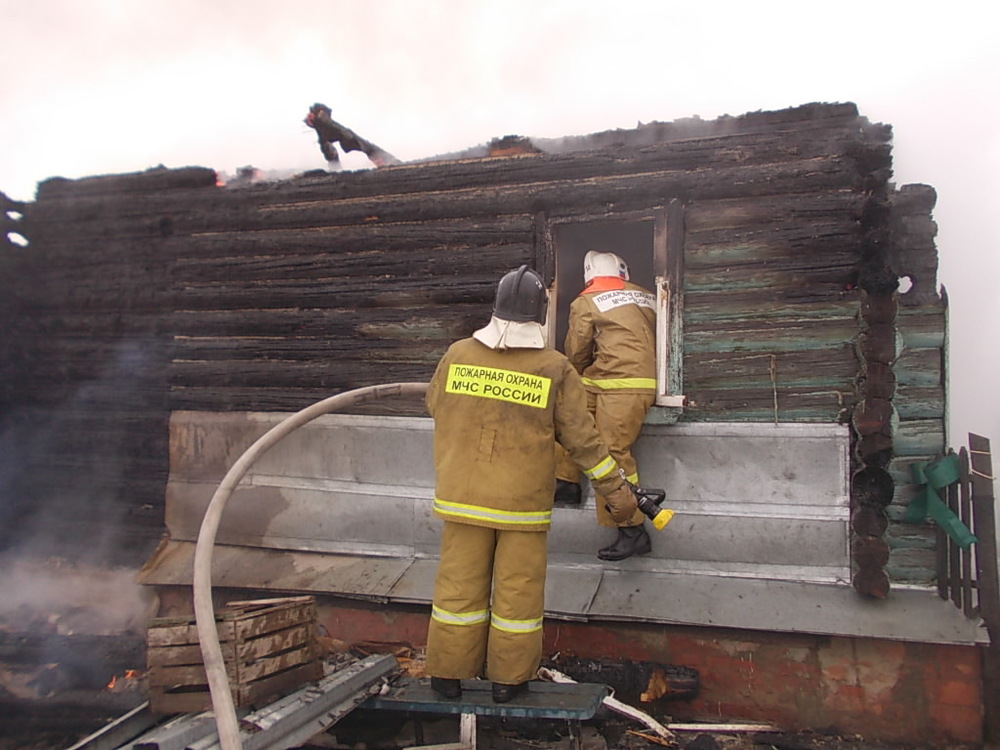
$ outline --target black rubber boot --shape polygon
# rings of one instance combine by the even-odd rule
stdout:
[[[575,505],[579,505],[582,500],[582,489],[580,484],[578,483],[557,479],[554,497],[554,502]]]
[[[492,684],[492,698],[495,703],[505,703],[528,691],[528,682],[524,682],[517,684],[505,684],[494,682]]]
[[[597,555],[600,560],[615,561],[623,560],[634,555],[641,555],[648,554],[651,550],[651,540],[643,524],[638,526],[624,527],[618,527],[618,536],[612,544],[599,550]]]
[[[461,681],[459,679],[447,678],[431,677],[431,688],[442,697],[448,699],[456,699],[461,697],[462,693]]]

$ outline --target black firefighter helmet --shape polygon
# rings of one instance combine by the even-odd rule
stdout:
[[[498,285],[493,310],[493,316],[504,320],[520,322],[535,322],[544,325],[547,309],[547,292],[539,274],[525,264],[517,269],[509,272],[502,277]]]

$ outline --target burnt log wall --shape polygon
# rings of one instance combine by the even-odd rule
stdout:
[[[411,164],[364,172],[307,174],[290,181],[218,188],[212,171],[198,168],[44,183],[23,216],[29,247],[5,252],[4,264],[33,281],[19,290],[4,346],[15,354],[2,388],[6,424],[40,424],[21,445],[23,455],[13,481],[17,517],[50,518],[55,526],[99,530],[114,520],[130,539],[152,540],[159,533],[166,476],[166,418],[174,409],[294,411],[336,392],[374,383],[427,380],[445,347],[487,321],[497,278],[520,262],[551,269],[544,239],[548,220],[648,210],[678,200],[684,208],[683,382],[688,401],[681,420],[850,422],[859,397],[862,278],[890,274],[889,218],[890,130],[859,117],[854,105],[817,105],[716,120],[657,124],[541,145],[546,153]],[[923,337],[926,349],[912,351],[906,427],[936,440],[942,416],[920,399],[941,368],[928,360],[936,349]],[[923,560],[908,542],[898,571],[903,580],[925,575]],[[383,413],[424,414],[421,403],[384,403],[371,408]],[[929,324],[922,312],[912,318],[918,330]]]
[[[115,562],[139,562],[162,536],[169,403],[165,379],[171,357],[169,262],[163,247],[168,233],[163,205],[170,195],[185,195],[215,184],[214,171],[199,168],[179,170],[157,169],[141,175],[92,178],[80,181],[50,180],[40,185],[36,202],[23,205],[19,231],[29,244],[4,248],[2,295],[13,300],[3,329],[10,357],[5,363],[2,408],[3,444],[0,548],[17,547],[39,553]]]
[[[947,294],[937,286],[936,224],[930,217],[937,198],[934,189],[925,185],[906,185],[893,194],[890,224],[891,240],[887,263],[893,275],[910,283],[909,291],[896,295],[896,354],[893,364],[896,388],[892,400],[892,453],[879,459],[892,479],[894,492],[885,508],[889,521],[885,538],[891,551],[887,570],[891,579],[929,584],[933,582],[936,541],[935,527],[931,523],[909,524],[900,522],[909,504],[921,489],[912,481],[911,464],[929,461],[944,454],[949,447],[947,436]]]

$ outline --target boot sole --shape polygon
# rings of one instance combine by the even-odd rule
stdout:
[[[640,555],[638,556],[649,554],[652,550],[651,546],[647,548],[636,550],[630,554],[622,556],[603,556],[600,551],[597,554],[598,559],[605,561],[618,561],[627,559],[630,557]]]

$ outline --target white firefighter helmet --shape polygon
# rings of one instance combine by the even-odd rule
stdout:
[[[629,280],[629,269],[624,260],[616,254],[608,252],[600,252],[591,250],[586,253],[584,260],[584,278],[585,284],[590,282],[594,277],[618,277],[624,280]]]

